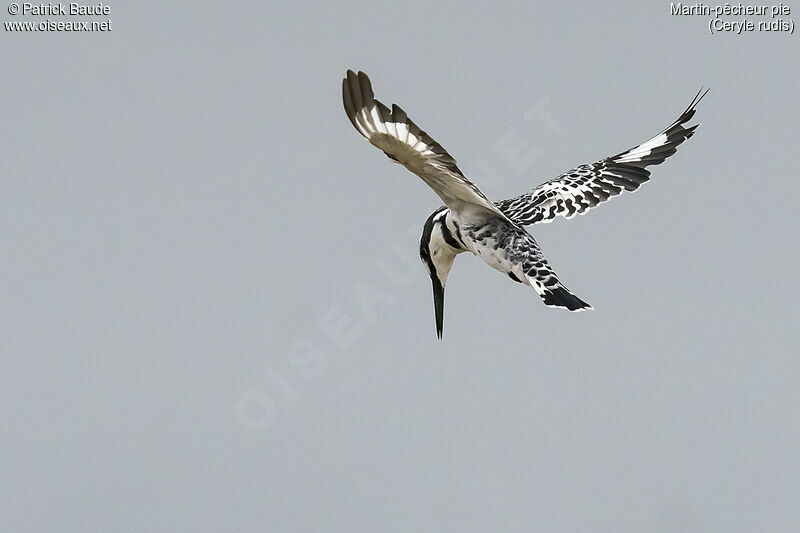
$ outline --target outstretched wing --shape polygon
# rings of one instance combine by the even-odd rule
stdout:
[[[477,208],[505,218],[499,209],[471,182],[460,171],[454,158],[439,144],[417,126],[398,105],[393,104],[391,110],[375,99],[369,78],[365,73],[348,70],[347,76],[343,81],[343,99],[345,111],[355,128],[374,145],[382,150],[390,158],[403,165],[427,183],[449,208],[457,212]]]
[[[546,223],[561,215],[568,219],[578,214],[582,214],[601,203],[626,191],[635,191],[651,177],[646,167],[659,164],[676,152],[677,146],[693,135],[699,124],[688,127],[682,126],[695,115],[695,107],[707,92],[700,91],[677,120],[659,134],[634,148],[591,164],[581,165],[535,188],[526,194],[496,203],[502,212],[515,223],[523,226],[541,222]]]

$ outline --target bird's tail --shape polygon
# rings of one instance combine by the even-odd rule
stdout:
[[[546,305],[553,307],[558,307],[567,309],[574,312],[587,309],[592,310],[592,306],[575,295],[563,286],[559,284],[551,288],[547,286],[541,290],[540,295]]]

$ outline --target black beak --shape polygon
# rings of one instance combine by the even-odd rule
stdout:
[[[444,289],[437,275],[431,275],[433,290],[437,336],[440,340],[442,338],[444,305]]]

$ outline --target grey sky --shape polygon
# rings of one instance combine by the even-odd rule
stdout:
[[[468,4],[463,2],[275,6],[271,3],[113,2],[111,33],[0,33],[2,140],[0,212],[0,348],[0,528],[4,531],[88,531],[463,532],[468,531],[719,532],[788,531],[800,527],[798,300],[798,36],[782,33],[708,34],[707,17],[669,16],[669,2]],[[494,200],[516,195],[577,164],[590,162],[642,142],[674,120],[701,86],[712,87],[695,116],[701,128],[641,189],[574,219],[530,228],[564,283],[597,310],[576,315],[546,308],[537,295],[464,253],[457,259],[448,282],[444,340],[437,342],[428,276],[416,255],[422,224],[439,200],[419,179],[389,160],[353,131],[342,108],[340,82],[347,68],[366,70],[381,101],[396,102],[457,159],[461,168]],[[7,15],[5,3],[0,20],[41,20]]]

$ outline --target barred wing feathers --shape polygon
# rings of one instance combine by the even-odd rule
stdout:
[[[505,220],[505,215],[470,181],[465,177],[458,167],[454,158],[437,142],[415,124],[399,106],[393,104],[391,110],[375,98],[370,81],[365,73],[348,70],[343,83],[343,104],[348,117],[353,125],[370,143],[379,148],[391,159],[403,165],[427,183],[449,208],[456,212],[467,210],[487,212]]]
[[[701,90],[678,119],[656,136],[635,147],[591,164],[581,165],[547,182],[520,196],[498,202],[498,207],[510,219],[521,226],[550,222],[559,216],[569,219],[627,191],[633,192],[650,179],[650,172],[647,167],[660,164],[668,157],[676,152],[679,145],[692,136],[699,124],[688,127],[683,127],[694,115],[696,106],[708,91]]]

